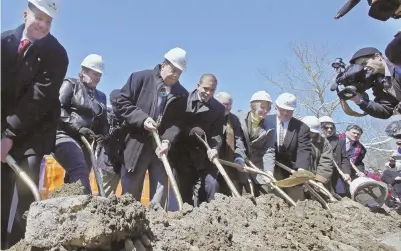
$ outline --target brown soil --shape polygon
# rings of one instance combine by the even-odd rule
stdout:
[[[187,204],[182,212],[166,214],[160,207],[154,207],[146,211],[145,220],[135,225],[142,231],[136,231],[130,227],[122,230],[129,231],[124,235],[135,242],[143,237],[132,235],[141,232],[149,237],[151,244],[146,250],[221,250],[264,250],[272,250],[276,251],[289,250],[327,250],[352,251],[356,250],[365,251],[385,251],[396,250],[378,242],[383,236],[393,233],[401,232],[401,216],[393,212],[387,215],[383,214],[373,213],[361,205],[348,199],[344,199],[340,202],[330,204],[330,212],[322,208],[320,204],[314,201],[307,201],[299,202],[296,208],[289,208],[283,200],[273,195],[267,195],[256,198],[255,204],[250,198],[239,198],[227,197],[219,194],[213,202],[203,204],[198,208],[193,208]],[[112,203],[113,199],[110,204],[104,203],[103,210],[97,211],[107,219],[115,217],[106,207],[114,207],[120,203]],[[124,250],[122,243],[115,242],[113,247],[103,246],[104,250]],[[97,249],[78,249],[81,250],[102,250],[97,247]],[[68,250],[73,250],[67,245],[63,246]],[[15,249],[10,250],[20,251],[29,249]],[[106,219],[104,228],[107,229]],[[125,205],[125,211],[129,206]]]

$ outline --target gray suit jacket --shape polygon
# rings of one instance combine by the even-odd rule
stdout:
[[[241,112],[236,115],[240,119],[242,135],[241,133],[243,145],[236,148],[236,153],[244,159],[248,157],[257,167],[264,171],[269,171],[274,172],[275,162],[275,148],[274,144],[275,142],[274,137],[275,134],[271,127],[266,119],[263,120],[259,132],[258,137],[252,141],[249,132],[249,125],[248,116],[250,120],[249,112]],[[257,183],[262,184],[267,183],[262,179],[260,175],[256,175],[250,174],[250,175]]]

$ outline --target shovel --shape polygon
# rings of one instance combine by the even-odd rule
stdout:
[[[103,186],[103,182],[100,171],[97,166],[96,163],[96,158],[95,158],[92,146],[90,145],[87,139],[83,136],[81,136],[81,139],[83,143],[89,152],[94,172],[97,185],[99,190],[100,196],[105,197],[104,187]]]
[[[17,163],[11,155],[7,155],[6,158],[6,162],[13,170],[16,174],[28,187],[32,193],[35,199],[35,201],[39,201],[41,200],[41,196],[38,187],[28,175],[28,174],[19,167]]]
[[[296,206],[296,203],[279,187],[275,184],[277,182],[274,177],[272,177],[269,173],[262,171],[256,167],[252,166],[253,165],[250,161],[250,163],[252,167],[246,167],[248,166],[241,167],[240,165],[227,161],[223,160],[219,160],[223,165],[239,169],[243,169],[249,172],[251,172],[262,175],[262,177],[268,179],[266,182],[268,184],[282,196],[290,205],[295,206]]]
[[[214,163],[223,177],[230,189],[234,197],[240,197],[240,195],[233,183],[227,174],[225,170],[217,158],[214,158],[212,162]],[[195,132],[196,137],[204,144],[207,149],[207,150],[211,150],[211,149],[207,141],[206,137],[205,135],[205,139],[204,139],[197,134]]]
[[[174,177],[171,167],[165,154],[164,153],[161,157],[162,162],[165,168],[166,173],[169,179],[174,192],[176,198],[178,203],[179,210],[181,211],[183,208],[183,202],[182,197],[179,191],[178,186]],[[161,143],[159,135],[157,130],[152,130],[152,134],[158,148],[159,147],[160,148],[161,147]]]
[[[310,181],[306,181],[308,182],[304,184],[304,186],[318,201],[322,204],[325,209],[330,209],[328,205],[324,199],[320,196],[320,194],[315,191],[308,183],[309,183],[313,180],[309,180]],[[292,169],[281,163],[277,161],[276,160],[276,165],[293,174],[294,172],[295,174],[295,170]],[[316,184],[315,187],[319,189],[321,188]],[[311,184],[313,184],[312,182]],[[316,187],[317,186],[319,187]]]
[[[310,185],[311,185],[320,192],[329,198],[330,202],[334,202],[338,201],[331,193],[331,192],[326,189],[321,183],[316,182],[313,180],[309,180],[306,182]],[[295,171],[281,163],[277,161],[274,163],[280,167],[291,173],[295,173]]]

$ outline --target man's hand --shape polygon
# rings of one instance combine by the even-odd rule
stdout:
[[[214,159],[217,158],[218,158],[218,151],[215,149],[209,149],[211,150],[207,150],[207,154],[210,161],[213,162]]]
[[[105,136],[98,134],[100,135],[95,135],[95,137],[96,143],[98,147],[103,147],[105,143],[106,139],[106,137]]]
[[[88,140],[94,140],[95,138],[95,133],[91,130],[85,127],[83,127],[79,129],[79,134],[83,136]]]
[[[357,94],[357,95],[349,99],[352,101],[357,104],[359,104],[361,102],[361,98],[359,94]]]
[[[348,181],[352,179],[351,178],[349,174],[344,174],[344,178],[343,176],[344,180],[344,181]]]
[[[358,177],[365,177],[366,175],[362,172],[358,172],[356,173]]]
[[[164,153],[167,157],[170,146],[170,142],[167,140],[163,140],[161,143],[161,147],[159,148],[158,146],[155,151],[155,152],[158,158],[162,158],[161,157]]]
[[[195,134],[200,135],[198,136],[202,137],[206,134],[205,133],[203,129],[199,127],[195,127],[191,129],[189,133],[189,136],[195,136]]]
[[[154,130],[157,130],[157,123],[150,117],[149,117],[145,120],[144,125],[144,129],[151,132]]]
[[[6,162],[6,158],[13,145],[13,140],[9,138],[5,137],[4,136],[1,140],[1,160],[4,164]]]

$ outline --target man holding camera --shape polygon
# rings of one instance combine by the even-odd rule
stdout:
[[[401,101],[401,77],[399,72],[397,72],[395,66],[385,58],[384,58],[382,54],[378,49],[371,47],[359,49],[350,60],[351,65],[362,65],[365,73],[365,77],[361,84],[365,86],[364,91],[371,87],[375,98],[372,102],[366,94],[362,97],[359,92],[349,100],[354,102],[366,113],[373,117],[384,119],[387,119],[393,115],[401,111],[401,104],[398,103]]]

